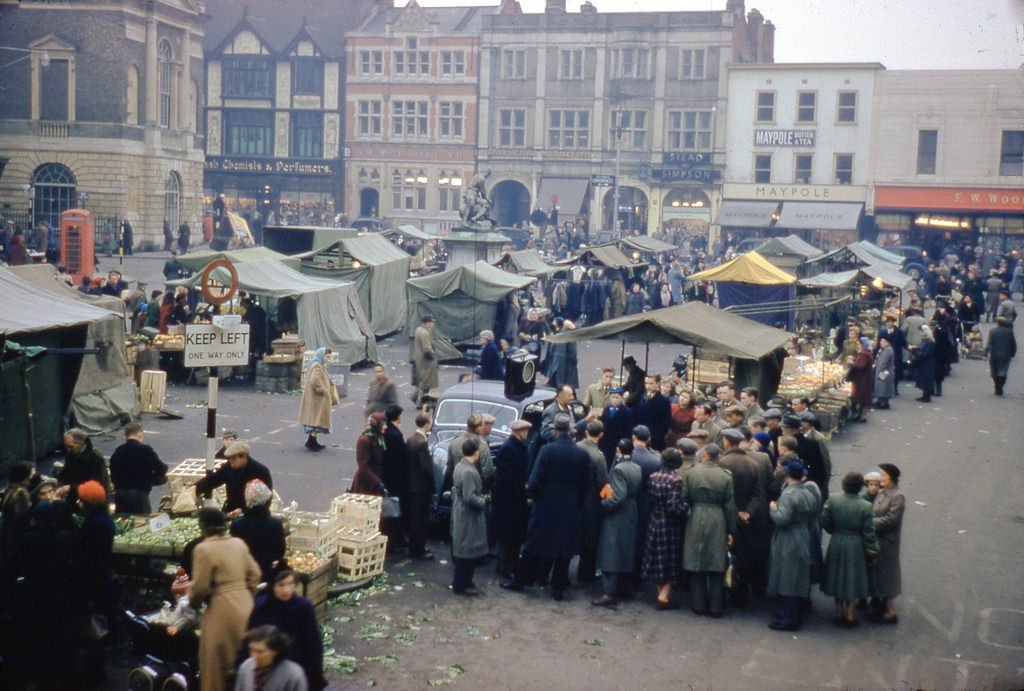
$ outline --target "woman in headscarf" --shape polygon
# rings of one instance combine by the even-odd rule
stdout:
[[[332,352],[329,348],[321,347],[315,351],[307,368],[304,389],[300,406],[299,421],[307,435],[305,447],[313,451],[319,451],[326,447],[317,440],[318,434],[329,434],[331,430],[331,409],[339,400],[336,388],[327,372],[325,362],[327,356]]]
[[[873,522],[879,545],[879,554],[877,563],[872,572],[872,595],[884,600],[884,610],[875,618],[879,623],[896,624],[898,619],[893,600],[901,593],[901,573],[899,557],[902,522],[905,508],[905,499],[898,486],[901,471],[895,464],[883,463],[878,466],[880,470],[880,488],[872,504],[874,516]]]
[[[353,479],[350,491],[354,493],[369,494],[384,496],[386,489],[382,479],[385,444],[383,434],[386,422],[385,413],[376,412],[369,417],[366,428],[356,442],[356,452],[357,470]]]
[[[867,422],[866,413],[873,400],[873,376],[871,348],[870,341],[867,337],[859,337],[858,341],[860,349],[856,355],[847,358],[848,369],[846,377],[851,384],[851,402],[856,406],[857,416],[853,421],[860,422]]]
[[[922,340],[918,346],[908,346],[913,354],[917,388],[921,389],[921,396],[914,400],[920,402],[931,402],[931,396],[934,391],[935,379],[935,364],[934,360],[935,344],[931,328],[928,324],[920,324],[920,329]]]
[[[282,519],[270,514],[271,489],[261,480],[253,479],[246,484],[245,491],[246,511],[231,523],[230,535],[243,539],[260,568],[262,582],[270,582],[274,564],[283,558],[286,547],[285,531]]]

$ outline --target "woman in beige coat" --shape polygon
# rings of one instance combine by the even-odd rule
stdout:
[[[193,580],[189,590],[190,601],[196,609],[205,601],[208,605],[202,621],[199,656],[201,691],[221,691],[226,688],[226,678],[240,648],[254,604],[254,594],[260,578],[260,570],[243,540],[226,535],[228,527],[222,512],[216,509],[202,509],[199,516],[199,522],[204,538],[195,548],[193,555]]]
[[[319,451],[326,447],[317,441],[318,434],[329,434],[331,430],[331,407],[339,401],[337,391],[326,370],[325,359],[331,352],[330,348],[320,347],[314,354],[307,368],[305,384],[300,407],[299,422],[308,436],[305,445],[308,450]]]

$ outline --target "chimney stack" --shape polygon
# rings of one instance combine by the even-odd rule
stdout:
[[[545,0],[545,13],[560,14],[566,14],[566,0]]]

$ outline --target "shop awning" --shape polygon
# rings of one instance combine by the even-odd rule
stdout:
[[[730,200],[724,200],[715,222],[716,224],[724,226],[760,228],[766,228],[770,226],[774,215],[778,207],[778,202]]]
[[[542,209],[549,209],[553,200],[553,195],[557,195],[557,205],[563,213],[574,216],[580,213],[584,198],[590,178],[552,177],[545,176],[542,180],[539,188],[535,206]]]
[[[838,230],[856,230],[863,205],[859,203],[829,203],[807,202],[791,202],[787,201],[783,205],[777,227],[797,229]]]

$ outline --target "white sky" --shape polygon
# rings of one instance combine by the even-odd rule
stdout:
[[[776,26],[775,57],[776,62],[880,62],[890,69],[935,69],[1018,68],[1024,61],[1024,0],[816,0],[746,0],[746,10],[757,9]],[[674,10],[724,10],[727,0],[591,0],[599,12]],[[498,0],[418,0],[422,6],[469,5],[496,5]],[[524,12],[542,12],[545,0],[520,0]],[[577,12],[581,0],[567,0],[567,11]],[[405,5],[405,0],[397,0],[396,5]]]

